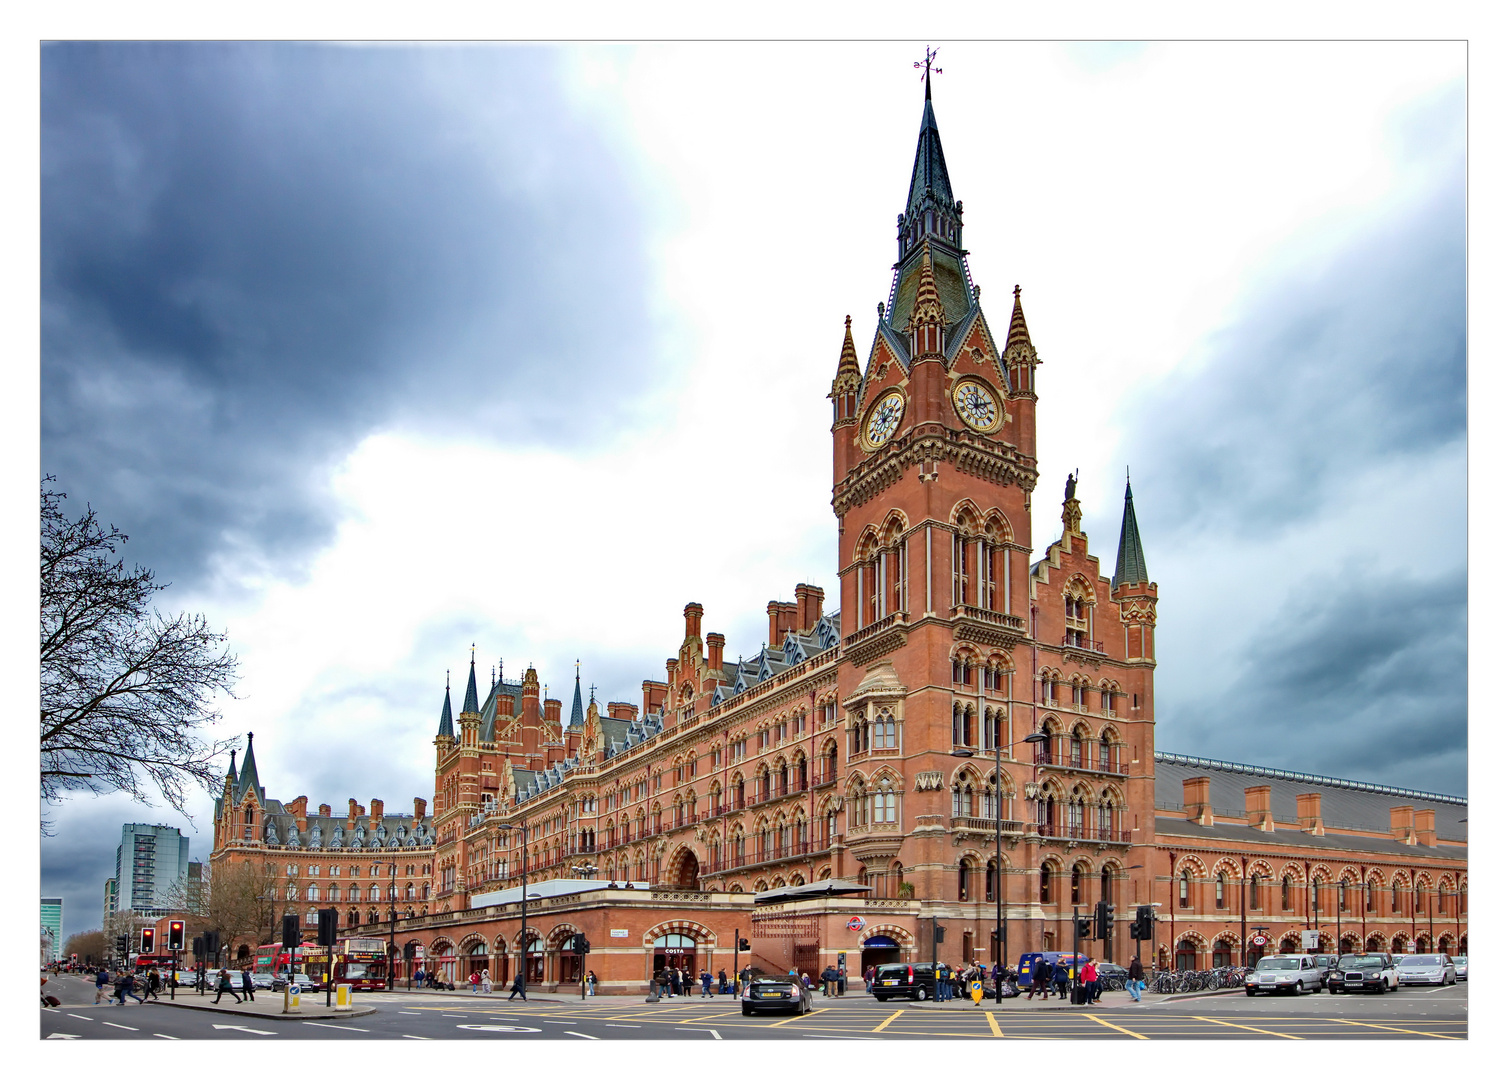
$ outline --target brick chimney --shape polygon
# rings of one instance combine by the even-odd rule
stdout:
[[[1407,805],[1390,808],[1390,831],[1393,839],[1408,845],[1413,845],[1417,843],[1417,838],[1415,830],[1415,813],[1412,806]]]
[[[631,721],[637,718],[638,707],[626,702],[608,702],[607,707],[607,714],[609,718]]]
[[[307,827],[307,796],[301,795],[288,804],[288,810],[296,820],[297,829],[301,832],[305,831]]]
[[[356,819],[364,813],[363,808],[360,807],[354,798],[348,799],[348,828],[354,828]]]
[[[685,638],[701,638],[701,621],[703,613],[703,608],[701,604],[696,602],[691,602],[686,605],[684,610],[685,624]]]
[[[659,704],[664,701],[667,690],[669,684],[646,680],[642,683],[643,701],[643,711],[646,716],[656,711]],[[609,716],[613,715],[610,710]]]
[[[783,603],[771,600],[766,607],[769,618],[769,645],[774,648],[778,648],[782,645],[786,632],[794,629],[797,615],[797,605],[793,603]]]
[[[557,699],[546,699],[544,703],[544,716],[546,721],[551,724],[559,726],[561,720],[562,706],[562,702]]]
[[[1184,778],[1183,783],[1183,806],[1187,820],[1205,826],[1212,825],[1214,817],[1209,795],[1211,780],[1206,776]]]
[[[1273,832],[1275,827],[1271,810],[1271,789],[1269,785],[1258,785],[1245,788],[1245,807],[1249,826]]]
[[[707,665],[716,676],[722,675],[723,656],[725,644],[725,635],[715,632],[709,632],[706,638],[707,650]]]
[[[1437,840],[1435,822],[1435,810],[1430,810],[1420,810],[1415,812],[1414,819],[1417,841],[1421,845],[1435,847]]]
[[[1296,796],[1298,820],[1301,830],[1315,835],[1324,835],[1321,810],[1321,793],[1317,792],[1300,793]]]
[[[797,608],[796,625],[800,632],[807,633],[811,631],[822,614],[824,592],[821,588],[803,583],[796,586],[795,591]]]
[[[318,814],[322,817],[329,817],[331,814],[331,806],[328,804],[320,804],[318,808]]]
[[[427,800],[415,797],[414,802],[414,819],[416,824],[420,822],[425,816],[427,809]]]
[[[374,828],[380,823],[383,816],[384,804],[382,800],[374,798],[371,802],[371,812],[370,816],[371,826]]]

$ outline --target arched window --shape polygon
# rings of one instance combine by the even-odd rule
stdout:
[[[1400,881],[1395,880],[1392,887],[1391,894],[1391,907],[1392,913],[1398,913],[1402,910],[1401,887]]]
[[[1083,741],[1079,731],[1073,731],[1070,740],[1070,766],[1077,768],[1084,768]],[[1078,692],[1080,688],[1076,686],[1074,691]]]
[[[897,728],[894,716],[888,708],[882,708],[876,716],[872,725],[873,749],[897,749]]]
[[[306,899],[312,901],[317,901],[319,898],[319,889],[317,885],[311,883],[306,890]]]
[[[995,902],[996,894],[998,874],[998,868],[996,863],[992,858],[987,865],[985,881],[985,902]]]
[[[1081,870],[1079,866],[1075,865],[1071,870],[1070,875],[1070,905],[1078,905],[1082,903],[1081,894]]]
[[[1280,890],[1280,905],[1283,910],[1292,910],[1292,905],[1291,887],[1292,881],[1291,876],[1285,873],[1281,879]]]
[[[1217,910],[1223,910],[1226,906],[1226,892],[1227,876],[1223,870],[1216,873],[1215,881],[1215,906]],[[1224,966],[1218,964],[1215,966]]]
[[[1052,869],[1049,863],[1044,862],[1041,866],[1039,872],[1039,902],[1043,904],[1052,903]]]
[[[1257,871],[1253,871],[1250,878],[1249,887],[1248,907],[1253,910],[1260,910],[1261,906],[1260,899],[1259,885],[1260,875]]]
[[[1375,913],[1376,909],[1376,899],[1375,895],[1374,882],[1370,880],[1365,882],[1364,890],[1365,896],[1365,907],[1366,911]]]
[[[1323,913],[1319,883],[1317,880],[1311,879],[1310,886],[1310,903],[1312,912],[1318,914]]]
[[[1100,879],[1100,900],[1106,903],[1113,903],[1114,899],[1113,892],[1113,874],[1109,865],[1102,868]]]
[[[875,824],[897,822],[897,797],[890,779],[887,777],[881,780],[871,799],[870,821]]]
[[[969,886],[972,868],[967,860],[961,860],[958,865],[958,901],[965,902],[971,900]]]
[[[1192,879],[1189,870],[1185,869],[1180,873],[1178,881],[1178,896],[1180,908],[1189,908],[1191,904],[1191,889]]]
[[[1338,910],[1346,913],[1349,909],[1349,903],[1348,894],[1350,886],[1350,880],[1348,876],[1343,876],[1340,880],[1337,892]]]

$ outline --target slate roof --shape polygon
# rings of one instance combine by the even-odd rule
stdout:
[[[259,801],[265,801],[265,790],[260,784],[252,744],[253,735],[249,732],[246,754],[242,764],[239,778],[235,786],[234,798],[238,804],[248,789],[254,791]]]
[[[475,663],[474,655],[471,661],[467,685],[462,707],[462,714],[468,713],[479,714],[480,710],[476,680]]]
[[[907,201],[908,210],[919,209],[929,194],[944,205],[951,207],[954,201],[943,152],[939,130],[933,110],[930,88],[930,78],[928,77],[920,130]]]
[[[291,850],[399,850],[432,847],[435,839],[432,818],[427,817],[416,823],[412,815],[384,814],[376,828],[369,828],[370,817],[364,815],[358,818],[356,828],[350,828],[348,816],[311,815],[306,818],[306,828],[299,832],[296,819],[278,800],[269,800],[264,811],[263,839],[268,844]]]
[[[481,742],[486,743],[496,742],[497,732],[497,719],[499,715],[509,719],[521,715],[522,707],[522,682],[510,682],[500,678],[491,688],[481,711]]]
[[[1386,833],[1390,830],[1390,808],[1409,804],[1416,810],[1435,810],[1438,839],[1464,842],[1468,837],[1462,819],[1468,817],[1465,798],[1228,762],[1157,752],[1155,756],[1155,800],[1159,807],[1172,808],[1182,806],[1184,779],[1203,776],[1210,777],[1210,800],[1217,816],[1245,816],[1245,788],[1265,784],[1271,787],[1271,812],[1278,821],[1297,823],[1297,794],[1318,791],[1321,795],[1321,820],[1327,829],[1343,827]],[[1191,825],[1198,835],[1225,835],[1211,830],[1234,829],[1230,836],[1251,839],[1260,832],[1244,825],[1203,827]],[[1359,846],[1362,841],[1356,837],[1323,837],[1314,846]],[[1158,817],[1157,829],[1176,832],[1183,827],[1169,825],[1175,819]],[[1299,842],[1306,834],[1295,831],[1283,831],[1284,842]],[[1397,851],[1400,843],[1387,839],[1378,850]],[[1454,858],[1462,849],[1453,847],[1448,850]]]
[[[1243,825],[1223,824],[1203,826],[1182,817],[1160,816],[1155,820],[1158,835],[1224,839],[1238,844],[1269,843],[1279,848],[1299,847],[1316,851],[1358,851],[1397,856],[1403,849],[1422,856],[1437,851],[1440,857],[1467,860],[1467,847],[1454,845],[1437,848],[1418,846],[1411,848],[1391,839],[1329,833],[1319,837],[1293,828],[1267,832]]]
[[[454,737],[454,731],[449,683],[447,678],[447,683],[443,705],[437,733],[437,737]]]

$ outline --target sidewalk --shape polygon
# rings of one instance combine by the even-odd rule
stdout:
[[[282,994],[263,991],[255,1001],[237,1003],[227,995],[223,996],[220,1005],[215,1005],[212,993],[201,996],[196,993],[180,994],[172,1001],[165,995],[156,1000],[149,999],[148,1004],[223,1014],[264,1021],[271,1020],[308,1020],[331,1021],[369,1015],[378,1011],[374,1006],[354,1004],[349,1010],[337,1011],[333,1006],[326,1008],[323,994],[305,994],[297,1011],[284,1014]]]
[[[1182,994],[1155,995],[1143,990],[1141,1002],[1134,1001],[1125,991],[1107,991],[1094,1005],[1072,1005],[1068,999],[1059,999],[1055,993],[1044,1002],[1040,997],[1028,1000],[1024,992],[1014,998],[1006,998],[997,1006],[988,993],[977,1008],[989,1008],[1004,1012],[1023,1012],[1036,1009],[1077,1011],[1125,1008],[1174,1001],[1183,1001],[1196,998],[1203,999],[1244,993],[1244,989],[1238,988]],[[976,1008],[970,997],[943,1002],[906,1002],[907,1007],[948,1010],[972,1010]]]

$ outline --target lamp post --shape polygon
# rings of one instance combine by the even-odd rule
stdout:
[[[1004,903],[1005,874],[1002,851],[1003,816],[1002,766],[1000,733],[997,729],[994,733],[995,753],[994,792],[995,824],[995,873],[996,925],[995,929],[996,963],[1005,969],[1008,956],[1007,941],[1008,927]],[[1038,730],[1021,741],[1035,747],[1048,741],[1048,736]],[[955,749],[949,756],[971,758],[975,755],[971,749]],[[996,981],[995,994],[997,1005],[1003,1000],[1003,978]],[[1039,764],[1033,760],[1033,781],[1035,781]]]
[[[523,985],[527,985],[528,942],[527,937],[527,901],[528,897],[527,864],[527,820],[525,815],[521,815],[519,824],[500,823],[497,827],[501,831],[505,830],[520,833],[520,873],[521,877],[520,894],[520,952],[518,977],[522,979]]]

